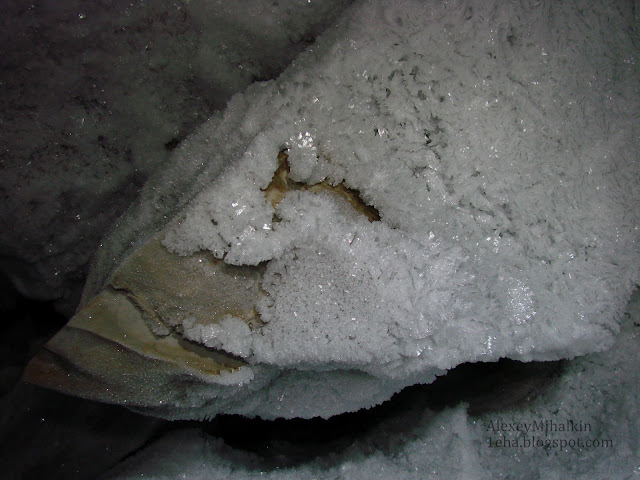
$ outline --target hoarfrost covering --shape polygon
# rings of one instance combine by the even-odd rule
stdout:
[[[610,347],[633,283],[638,280],[638,197],[637,134],[633,119],[639,105],[633,87],[636,68],[620,18],[592,13],[575,24],[576,13],[568,4],[530,8],[520,4],[449,3],[363,3],[277,80],[259,85],[230,104],[248,106],[236,132],[249,143],[242,156],[193,202],[185,216],[166,236],[165,246],[183,255],[206,248],[230,264],[251,265],[269,261],[262,287],[269,294],[256,308],[266,325],[250,333],[231,319],[216,327],[217,346],[257,363],[304,369],[357,369],[379,377],[400,378],[447,369],[466,361],[494,360],[503,357],[526,360],[570,357]],[[358,190],[363,200],[380,211],[381,222],[370,222],[328,194],[293,191],[274,209],[263,194],[276,169],[278,152],[287,147],[292,180],[313,184],[324,180]],[[186,328],[186,335],[202,338],[203,331]]]
[[[503,357],[523,360],[567,358],[609,347],[618,328],[618,319],[639,276],[638,219],[639,205],[637,61],[629,32],[630,13],[611,5],[594,5],[579,13],[572,5],[408,2],[359,3],[275,81],[256,84],[232,99],[223,115],[215,117],[177,149],[173,165],[146,185],[144,201],[133,207],[104,247],[85,294],[86,300],[135,238],[161,221],[174,184],[189,185],[201,192],[169,228],[164,244],[182,255],[206,248],[228,263],[248,266],[268,261],[262,287],[267,294],[256,307],[264,326],[246,332],[232,317],[216,326],[183,325],[185,336],[246,358],[255,378],[245,386],[189,392],[177,411],[162,415],[195,418],[222,411],[267,417],[328,416],[378,403],[408,384],[426,382],[463,361],[491,361]],[[373,223],[330,194],[292,191],[274,209],[263,194],[277,167],[278,152],[287,147],[292,180],[312,184],[324,180],[358,190],[363,201],[379,210],[381,221]]]

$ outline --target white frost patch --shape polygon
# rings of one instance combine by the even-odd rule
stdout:
[[[466,260],[456,245],[444,249],[432,241],[418,242],[382,222],[371,222],[348,211],[352,207],[326,193],[291,192],[278,208],[283,222],[274,235],[280,239],[263,281],[263,288],[268,294],[258,306],[261,319],[267,323],[254,338],[255,361],[287,366],[311,366],[319,364],[358,368],[379,376],[396,374],[395,369],[407,369],[427,351],[431,363],[441,368],[451,367],[443,350],[436,358],[434,335],[443,328],[446,320],[456,324],[455,313],[472,307],[451,297],[452,292],[472,279],[461,265]]]
[[[591,12],[576,24],[577,13],[570,4],[554,4],[551,12],[500,2],[423,3],[407,1],[387,5],[362,3],[277,80],[253,87],[230,104],[249,104],[236,135],[248,139],[246,152],[191,204],[182,221],[171,228],[164,245],[183,255],[206,248],[230,264],[251,265],[269,261],[262,285],[267,294],[257,307],[265,326],[249,331],[228,319],[215,332],[186,328],[186,335],[246,357],[251,363],[306,370],[356,369],[379,378],[403,379],[466,362],[506,357],[525,360],[567,358],[610,347],[633,284],[640,281],[638,163],[636,67],[622,14]],[[265,201],[264,191],[277,167],[277,154],[288,147],[292,179],[311,184],[324,180],[359,190],[364,201],[379,210],[382,221],[370,223],[334,195],[292,191],[275,209]]]

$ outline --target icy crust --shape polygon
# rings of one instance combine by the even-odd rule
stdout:
[[[185,329],[186,336],[203,337],[252,363],[305,370],[357,369],[377,377],[401,379],[470,361],[493,360],[502,357],[526,360],[568,358],[609,347],[618,328],[618,319],[639,276],[637,135],[633,129],[639,99],[632,89],[638,73],[620,12],[592,13],[581,24],[566,28],[576,14],[568,5],[553,5],[553,12],[526,11],[525,7],[458,2],[441,5],[406,2],[389,5],[362,3],[276,81],[251,89],[241,98],[248,108],[237,135],[251,139],[243,155],[193,201],[183,218],[168,232],[164,245],[183,255],[206,249],[233,265],[269,264],[261,286],[267,294],[256,307],[264,326],[238,334],[238,322],[222,322],[214,333]],[[264,197],[282,149],[288,149],[291,179],[311,185],[324,180],[358,190],[363,200],[380,212],[381,222],[370,222],[334,196],[292,191],[275,208]]]

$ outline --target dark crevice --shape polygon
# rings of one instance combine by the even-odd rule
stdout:
[[[169,141],[164,144],[165,149],[168,151],[172,151],[176,149],[180,143],[182,141],[179,139],[174,137]]]
[[[37,352],[44,343],[60,329],[69,320],[55,310],[55,301],[38,301],[25,298],[16,290],[7,276],[0,272],[0,316],[3,320],[0,324],[0,364],[5,370],[13,368],[14,374],[4,376],[0,385],[0,396],[4,395],[18,382],[23,367]]]
[[[397,451],[405,443],[415,437],[421,425],[416,419],[423,417],[425,413],[433,413],[465,403],[470,416],[475,417],[479,415],[522,405],[532,401],[553,385],[564,369],[565,361],[526,363],[505,359],[492,363],[470,363],[460,365],[430,384],[413,386],[405,389],[381,405],[357,412],[338,415],[328,419],[315,418],[311,419],[271,420],[251,419],[236,415],[219,415],[207,423],[181,422],[186,426],[199,426],[206,434],[222,439],[231,449],[255,456],[256,468],[271,469],[295,466],[316,459],[329,459],[338,457],[356,442],[376,442],[375,447],[389,453]],[[375,435],[382,430],[386,435]]]
[[[290,178],[290,167],[288,161],[288,154],[286,150],[282,150],[278,155],[278,167],[275,172],[269,185],[263,190],[266,198],[275,207],[286,196],[287,192],[295,190],[309,191],[313,193],[324,192],[329,192],[338,196],[348,201],[355,210],[366,217],[370,222],[380,221],[381,217],[377,209],[373,206],[366,203],[362,198],[359,191],[355,189],[347,187],[344,183],[339,183],[335,185],[326,180],[315,184],[309,184],[295,181]]]

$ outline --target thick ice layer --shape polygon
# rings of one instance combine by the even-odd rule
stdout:
[[[230,265],[255,265],[268,261],[261,287],[264,295],[255,308],[263,325],[247,329],[232,317],[206,328],[194,322],[182,324],[187,337],[244,358],[266,377],[250,387],[251,402],[203,407],[205,412],[230,411],[269,416],[326,415],[374,403],[412,382],[430,382],[434,375],[462,362],[495,360],[501,357],[525,360],[567,358],[607,348],[618,330],[618,319],[639,276],[637,127],[634,119],[638,109],[637,70],[624,13],[600,6],[582,16],[567,5],[553,5],[549,11],[509,4],[395,2],[391,4],[364,2],[354,9],[276,81],[258,84],[232,100],[223,119],[215,119],[185,144],[175,161],[218,165],[233,161],[171,226],[163,245],[181,255],[207,249]],[[286,149],[291,179],[302,184],[342,184],[379,212],[380,220],[373,222],[332,192],[291,191],[279,202],[268,201],[265,192],[278,168],[278,155]],[[257,389],[284,392],[295,388],[296,375],[330,385],[334,377],[343,380],[348,371],[380,384],[376,394],[354,400],[338,386],[331,397],[297,398],[289,403]],[[163,183],[147,190],[151,205],[160,195]],[[144,206],[129,216],[140,219]]]

